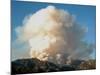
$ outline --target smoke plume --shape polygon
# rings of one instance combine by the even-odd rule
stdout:
[[[17,34],[17,39],[21,42],[27,42],[27,43],[29,46],[29,51],[30,57],[35,58],[37,58],[41,60],[47,60],[55,62],[60,63],[64,62],[69,59],[85,59],[89,58],[91,53],[93,52],[93,48],[94,48],[92,44],[89,44],[83,40],[86,32],[87,32],[86,29],[77,23],[74,16],[68,12],[64,10],[60,9],[55,8],[57,7],[52,6],[48,6],[48,7],[41,9],[27,17],[26,16],[24,22],[23,20],[23,25],[19,27],[18,26],[16,30]]]

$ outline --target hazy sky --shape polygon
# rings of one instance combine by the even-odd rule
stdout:
[[[12,8],[11,13],[11,22],[12,32],[11,30],[12,34],[11,37],[12,37],[11,41],[14,42],[12,41],[16,40],[16,33],[15,31],[16,27],[20,26],[21,25],[22,25],[23,20],[25,17],[26,16],[30,14],[34,13],[40,9],[43,8],[47,7],[48,5],[52,5],[59,9],[64,9],[64,10],[69,12],[70,13],[75,16],[76,20],[79,24],[87,27],[88,31],[84,39],[89,43],[94,43],[96,42],[95,37],[96,39],[95,35],[96,35],[95,29],[96,25],[95,21],[96,17],[96,10],[95,6],[89,6],[79,5],[63,4],[46,3],[32,2],[28,2],[16,1],[12,1],[12,5],[11,10]],[[18,54],[20,56],[17,52],[18,52],[18,51],[14,51],[16,52],[15,54],[16,54],[14,58],[17,58]],[[95,51],[92,55],[93,58],[95,58]],[[23,51],[19,51],[21,52],[23,53],[25,51],[21,50]],[[18,47],[14,47],[17,48],[22,46],[16,46]],[[13,55],[12,56],[13,58]]]

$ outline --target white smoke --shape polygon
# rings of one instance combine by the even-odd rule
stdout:
[[[84,59],[89,58],[89,57],[93,50],[93,48],[92,44],[88,44],[87,42],[83,41],[84,35],[85,37],[86,29],[83,28],[85,27],[81,27],[75,20],[75,17],[66,11],[62,10],[63,9],[58,9],[53,6],[48,6],[48,7],[41,9],[35,13],[25,18],[25,19],[22,26],[21,26],[16,29],[17,35],[17,39],[22,42],[26,42],[28,43],[30,47],[29,52],[31,57],[40,59],[41,60],[45,60],[54,61],[52,62],[60,61],[57,63],[62,63],[64,61],[68,59]]]

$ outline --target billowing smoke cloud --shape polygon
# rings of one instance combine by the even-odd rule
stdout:
[[[82,39],[84,38],[86,31],[87,33],[86,28],[85,28],[80,25],[75,21],[75,17],[66,11],[59,9],[58,9],[53,6],[48,6],[47,8],[41,9],[35,13],[25,18],[25,19],[22,26],[21,26],[16,29],[17,35],[17,40],[19,40],[21,42],[27,42],[27,43],[29,46],[29,51],[30,57],[37,58],[41,60],[47,60],[59,63],[65,62],[68,59],[85,59],[89,58],[91,53],[92,53],[94,48],[92,44],[89,44]]]

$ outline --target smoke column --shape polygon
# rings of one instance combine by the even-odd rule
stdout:
[[[83,41],[86,31],[87,33],[86,28],[85,28],[80,25],[75,21],[75,17],[68,12],[61,9],[57,9],[56,7],[52,6],[48,6],[48,7],[41,9],[34,13],[29,16],[25,17],[24,21],[22,26],[21,26],[16,29],[17,33],[17,39],[23,42],[27,42],[28,43],[30,47],[29,51],[30,55],[30,57],[35,58],[37,58],[41,60],[46,60],[53,61],[53,62],[60,61],[57,63],[60,63],[68,59],[85,59],[89,58],[90,54],[93,52],[93,48],[94,48],[92,44],[88,44],[87,42]]]

